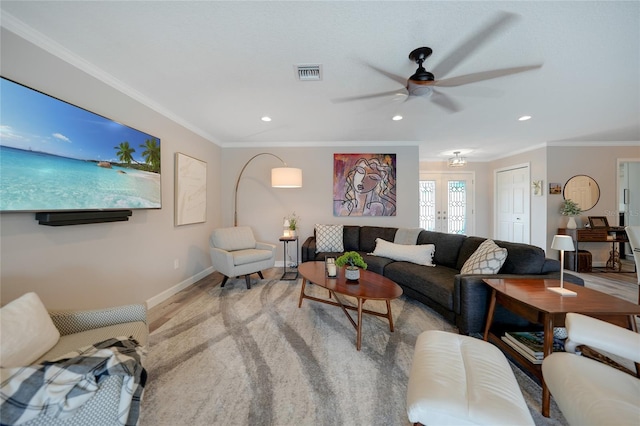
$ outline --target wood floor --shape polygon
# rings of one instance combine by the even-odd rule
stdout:
[[[638,281],[633,262],[623,261],[622,273],[602,271],[597,269],[590,273],[578,273],[571,271],[567,272],[581,277],[585,282],[585,286],[638,304]],[[221,284],[223,276],[219,272],[215,272],[171,297],[160,304],[153,307],[147,312],[149,323],[150,332],[154,331],[207,291]],[[282,275],[282,268],[274,268],[263,272],[265,279],[271,279]],[[233,281],[233,285],[239,285],[244,286],[244,278]]]
[[[591,273],[578,273],[571,271],[566,272],[581,277],[585,282],[585,286],[638,304],[638,294],[639,290],[637,272],[634,272],[635,268],[633,262],[628,260],[622,260],[622,272],[615,272],[601,268],[594,268]]]

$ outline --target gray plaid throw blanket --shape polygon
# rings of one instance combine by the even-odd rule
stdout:
[[[140,406],[147,374],[141,363],[141,359],[144,355],[142,347],[132,338],[120,337],[106,340],[65,355],[57,360],[23,367],[0,369],[1,386],[0,391],[1,402],[0,417],[2,425],[17,425],[33,419],[42,414],[63,419],[69,417],[99,390],[101,380],[109,376],[123,376],[123,385],[118,409],[120,425],[135,425],[138,419]]]

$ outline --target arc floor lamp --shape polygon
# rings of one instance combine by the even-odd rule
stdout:
[[[267,155],[274,157],[281,161],[284,166],[271,169],[271,186],[275,188],[298,188],[302,187],[302,169],[296,168],[288,167],[282,158],[274,154],[265,152],[257,154],[252,157],[246,162],[241,170],[235,185],[234,204],[234,226],[237,226],[237,200],[239,184],[243,173],[247,166],[256,158],[260,156]]]

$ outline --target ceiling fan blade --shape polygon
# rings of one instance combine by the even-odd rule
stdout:
[[[364,95],[348,97],[344,97],[331,99],[331,103],[342,103],[363,100],[373,99],[381,97],[397,96],[406,98],[406,93],[406,89],[397,89],[399,90]]]
[[[533,65],[516,67],[506,68],[481,72],[464,75],[436,81],[434,85],[441,87],[454,87],[477,82],[484,81],[510,75],[541,68],[543,64]]]
[[[400,76],[379,68],[373,65],[366,63],[367,66],[371,68],[377,72],[398,83],[406,87],[407,81],[406,77],[404,77]]]
[[[455,113],[461,111],[462,107],[457,103],[453,99],[447,95],[435,89],[434,89],[430,99],[437,105],[445,110],[450,113]]]
[[[501,12],[492,20],[468,37],[450,54],[436,66],[432,69],[432,73],[436,76],[445,76],[449,73],[466,58],[476,50],[490,40],[494,36],[501,32],[518,19],[519,15],[505,12]]]

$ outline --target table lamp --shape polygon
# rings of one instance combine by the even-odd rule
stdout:
[[[548,290],[558,293],[563,296],[577,296],[577,293],[573,291],[564,288],[564,251],[568,250],[572,251],[575,250],[572,237],[567,235],[555,235],[552,241],[551,248],[560,251],[561,274],[560,275],[560,287],[548,287]]]

